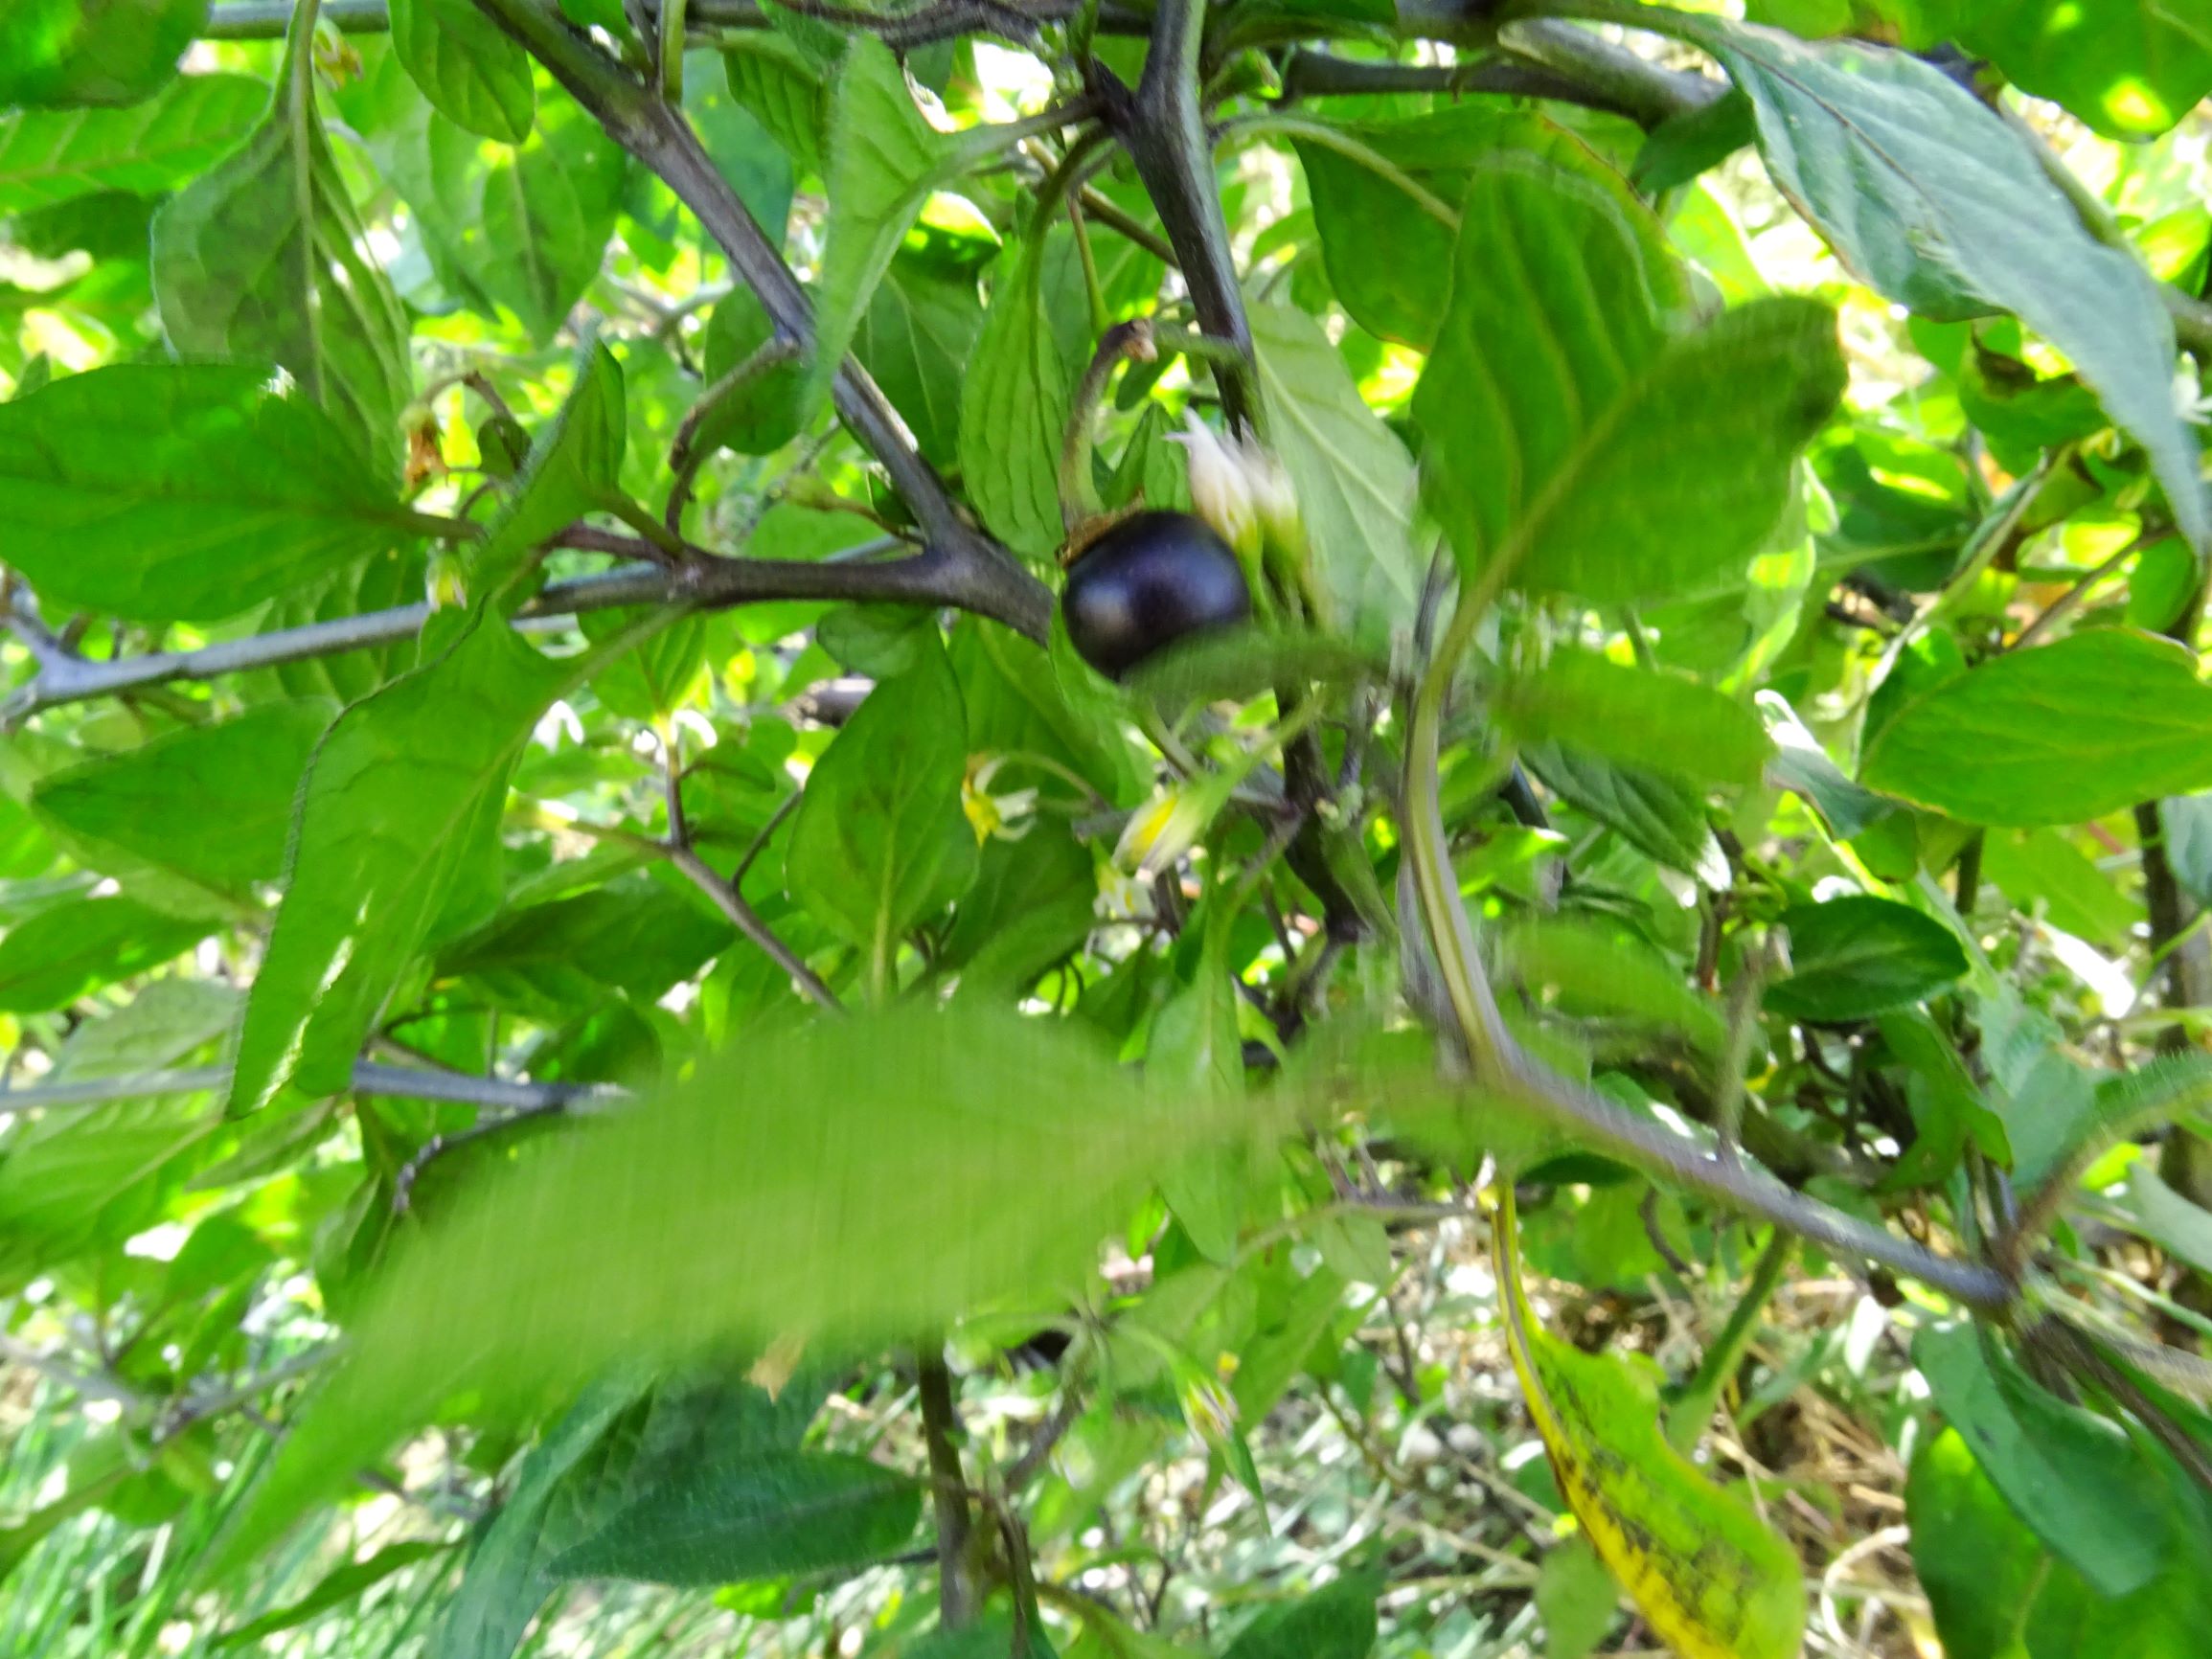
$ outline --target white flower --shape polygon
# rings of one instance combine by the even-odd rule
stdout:
[[[2177,413],[2183,421],[2195,425],[2212,424],[2212,395],[2202,391],[2200,369],[2194,356],[2184,355],[2174,378],[2173,397]]]
[[[1190,488],[1196,511],[1240,555],[1248,558],[1258,556],[1261,538],[1261,518],[1242,443],[1218,436],[1192,413],[1186,412],[1186,431],[1174,438],[1187,448]]]

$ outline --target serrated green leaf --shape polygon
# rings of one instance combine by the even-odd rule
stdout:
[[[521,144],[530,131],[536,105],[530,57],[522,47],[467,0],[390,0],[389,26],[393,51],[428,100],[445,115],[472,133],[506,144]]]
[[[346,438],[321,412],[299,399],[273,395],[262,371],[208,364],[119,364],[57,379],[31,397],[0,405],[0,516],[10,524],[7,557],[56,605],[89,607],[139,621],[214,621],[312,580],[408,535],[407,513]]]
[[[964,387],[984,317],[972,279],[942,277],[914,262],[894,259],[879,282],[855,333],[852,351],[905,420],[923,455],[938,466],[950,466],[957,460]]]
[[[23,213],[101,192],[119,191],[150,195],[171,190],[200,171],[243,139],[268,106],[267,84],[246,76],[217,73],[181,77],[149,102],[115,110],[27,110],[0,119],[0,213]]]
[[[1874,737],[1861,761],[1860,777],[1865,785],[1972,823],[2020,828],[2086,822],[2143,800],[2189,793],[2212,784],[2212,690],[2200,681],[2191,653],[2167,640],[2122,628],[2099,628],[1986,662],[1906,703]]]
[[[1726,885],[1726,863],[1711,830],[1701,790],[1680,779],[1641,767],[1617,763],[1572,743],[1531,744],[1522,757],[1544,784],[1669,868],[1697,875],[1714,885]]]
[[[777,141],[799,169],[817,173],[822,171],[822,136],[828,117],[828,89],[812,63],[799,47],[777,33],[758,33],[726,36],[723,58],[729,92]]]
[[[152,273],[163,327],[178,352],[275,365],[292,376],[306,398],[329,414],[379,478],[398,479],[399,451],[399,415],[413,395],[406,319],[388,278],[368,252],[368,235],[345,187],[315,105],[311,44],[303,34],[306,8],[295,12],[274,97],[263,121],[241,148],[163,206],[152,223]]]

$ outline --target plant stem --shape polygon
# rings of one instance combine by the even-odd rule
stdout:
[[[966,1563],[971,1521],[966,1495],[966,1481],[957,1441],[959,1425],[949,1371],[934,1344],[924,1344],[917,1352],[919,1397],[930,1474],[940,1576],[940,1619],[945,1627],[957,1629],[971,1622],[976,1607]]]
[[[1735,1306],[1725,1326],[1702,1357],[1699,1367],[1667,1415],[1666,1437],[1676,1451],[1687,1455],[1711,1419],[1720,1396],[1736,1372],[1757,1328],[1759,1315],[1783,1279],[1795,1249],[1795,1238],[1777,1227],[1757,1263],[1750,1283]]]
[[[1494,558],[1475,590],[1464,596],[1444,643],[1417,689],[1408,737],[1404,830],[1417,899],[1441,976],[1456,1034],[1464,1045],[1480,1090],[1556,1123],[1612,1156],[1777,1223],[1836,1253],[1862,1256],[1922,1280],[1975,1308],[2001,1309],[2014,1304],[2018,1287],[2002,1274],[1986,1264],[1950,1260],[1795,1192],[1753,1165],[1712,1157],[1656,1123],[1635,1117],[1595,1091],[1552,1070],[1520,1048],[1506,1028],[1486,975],[1447,851],[1438,792],[1438,740],[1444,696],[1508,566]]]

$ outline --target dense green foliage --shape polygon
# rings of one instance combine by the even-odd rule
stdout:
[[[1746,0],[1743,3],[936,0],[906,8],[732,0],[0,0],[0,1653],[30,1655],[703,1653],[1269,1659],[1670,1650],[1697,1659],[1942,1652],[1950,1659],[2183,1659],[2212,1627],[2212,699],[2197,649],[2212,545],[2212,24],[2173,0]]]

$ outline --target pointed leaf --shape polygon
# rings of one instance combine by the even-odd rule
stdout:
[[[1850,41],[1807,43],[1776,31],[1705,18],[1683,22],[1682,32],[1715,53],[1757,106],[1761,147],[1776,183],[1859,277],[1882,294],[1938,321],[2011,312],[2067,354],[2115,421],[2148,450],[2182,531],[2201,551],[2212,545],[2212,504],[2200,478],[2197,442],[2177,414],[2171,388],[2176,338],[2154,282],[2132,254],[2098,242],[2019,137],[1949,76],[1913,56]]]
[[[1037,558],[1046,558],[1063,538],[1057,469],[1075,390],[1044,312],[1041,295],[1043,242],[1034,237],[1003,251],[994,268],[990,307],[967,367],[960,415],[959,454],[967,493],[989,530],[1011,548]]]
[[[1399,437],[1368,408],[1347,368],[1315,318],[1286,305],[1253,307],[1250,323],[1269,441],[1289,474],[1311,548],[1313,567],[1338,630],[1380,645],[1412,624],[1426,568],[1413,548],[1410,522],[1416,495],[1412,460]]]
[[[473,133],[507,144],[520,144],[530,131],[536,102],[529,56],[518,42],[506,34],[468,0],[390,0],[389,26],[393,50],[429,102],[443,114]]]
[[[1678,305],[1679,280],[1639,214],[1563,172],[1495,167],[1479,171],[1466,197],[1450,306],[1415,398],[1426,442],[1423,485],[1469,574],[1501,563],[1516,585],[1606,601],[1684,596],[1741,584],[1749,558],[1780,524],[1797,452],[1825,420],[1845,381],[1833,312],[1799,297],[1754,301],[1676,340],[1664,336],[1661,314]]]
[[[1782,918],[1790,931],[1791,976],[1770,987],[1764,998],[1768,1009],[1796,1018],[1839,1021],[1866,1018],[1916,1003],[1965,975],[1969,963],[1959,941],[1939,921],[1905,905],[1869,896],[1851,896],[1790,908]]]
[[[169,191],[198,173],[243,139],[268,106],[267,84],[243,75],[208,74],[182,77],[147,103],[110,110],[25,110],[0,120],[0,213],[22,213],[99,192],[119,191],[149,195]]]
[[[1796,1557],[1743,1499],[1714,1485],[1663,1440],[1650,1385],[1614,1353],[1585,1353],[1546,1331],[1536,1319],[1522,1284],[1511,1191],[1504,1188],[1494,1218],[1493,1241],[1507,1344],[1526,1399],[1562,1492],[1597,1552],[1659,1636],[1685,1659],[1792,1659],[1798,1651],[1805,1602]]]
[[[153,223],[153,283],[164,328],[178,352],[279,366],[294,378],[307,399],[327,412],[382,478],[398,477],[399,412],[413,395],[407,323],[389,280],[368,253],[368,234],[347,193],[315,106],[312,52],[303,29],[311,8],[296,11],[275,95],[263,122],[241,148],[162,207]]]

